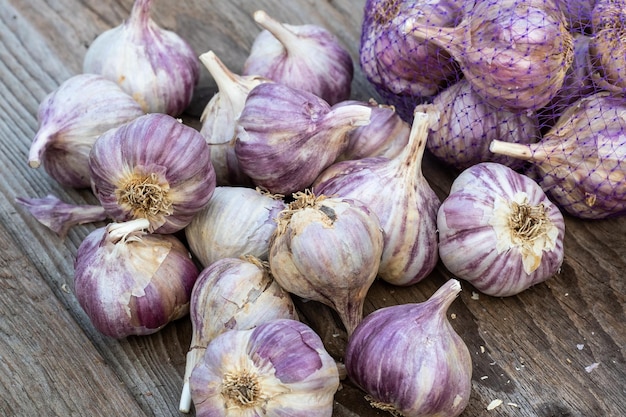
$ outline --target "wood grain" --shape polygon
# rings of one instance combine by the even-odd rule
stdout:
[[[68,202],[96,204],[91,192],[60,187],[41,169],[30,169],[26,163],[28,150],[37,128],[36,114],[39,101],[67,78],[80,72],[85,50],[99,33],[122,22],[132,6],[131,0],[30,0],[0,0],[0,232],[0,404],[1,416],[57,415],[62,416],[179,416],[178,401],[191,329],[188,317],[171,324],[157,334],[118,341],[103,337],[93,328],[72,294],[73,258],[83,238],[98,225],[75,226],[63,241],[14,202],[17,196],[41,197],[51,193]],[[589,222],[566,217],[565,261],[559,274],[515,297],[497,298],[477,294],[470,284],[463,283],[463,292],[449,310],[451,323],[468,345],[473,359],[473,387],[471,400],[462,417],[497,416],[546,417],[616,417],[626,415],[626,312],[626,222],[624,218]],[[188,0],[184,2],[154,1],[153,19],[187,39],[198,54],[212,49],[232,71],[238,72],[259,29],[252,20],[252,12],[262,8],[279,20],[295,24],[321,24],[336,33],[358,63],[358,45],[364,0],[306,1],[226,1]],[[413,286],[400,289],[377,281],[368,293],[365,314],[383,306],[426,300],[450,275],[441,264],[429,278]],[[314,302],[297,302],[306,322],[320,333],[330,353],[340,359],[347,338],[333,311]],[[336,396],[334,417],[369,417],[387,415],[370,407],[360,390],[347,380]],[[443,167],[426,155],[423,171],[440,197],[444,198],[456,173]],[[216,88],[207,71],[203,71],[196,95],[185,121],[197,127],[197,117]],[[353,87],[354,99],[365,99],[376,95],[357,67]],[[502,406],[487,412],[486,406],[495,398],[503,399]],[[585,368],[596,362],[600,365],[588,373]]]

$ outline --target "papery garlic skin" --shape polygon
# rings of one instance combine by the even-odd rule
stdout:
[[[215,188],[215,173],[210,161],[210,151],[204,139],[199,132],[168,115],[155,113],[142,116],[116,129],[110,130],[98,138],[92,147],[89,164],[93,191],[109,216],[118,222],[145,217],[150,221],[149,232],[172,233],[181,230],[189,224],[195,214],[207,204]]]
[[[129,18],[120,25],[101,33],[88,48],[83,61],[83,72],[99,74],[117,83],[138,102],[146,113],[163,113],[175,116],[179,116],[189,104],[200,75],[200,65],[195,52],[188,43],[173,31],[165,30],[155,23],[149,15],[153,0],[135,0]]]
[[[259,75],[293,88],[301,89],[313,93],[332,105],[350,98],[354,67],[350,53],[342,46],[335,35],[323,27],[311,24],[301,25],[291,25],[278,22],[263,11],[254,12],[254,19],[264,30],[257,35],[251,48],[250,53],[243,66],[242,75]]]
[[[327,353],[319,336],[304,323],[287,319],[278,319],[249,330],[233,330],[219,335],[207,346],[207,350],[199,365],[193,370],[190,380],[192,397],[198,417],[211,417],[240,415],[253,416],[328,417],[332,415],[335,391],[339,388],[338,370],[334,359]]]
[[[383,232],[377,217],[369,208],[358,200],[338,197],[316,196],[309,192],[294,194],[296,198],[281,215],[278,220],[278,227],[270,243],[269,262],[272,273],[277,282],[287,291],[303,298],[318,301],[334,309],[342,320],[348,334],[352,332],[362,318],[365,297],[378,272],[383,248]]]
[[[193,288],[190,303],[190,314],[192,326],[192,337],[189,351],[186,357],[186,367],[179,411],[189,412],[191,401],[189,379],[194,368],[201,361],[208,344],[220,334],[226,331],[251,329],[263,323],[278,319],[298,320],[298,315],[290,295],[278,285],[270,273],[268,264],[251,255],[239,258],[223,258],[216,261],[201,271]]]
[[[28,162],[31,167],[36,168],[42,164],[49,175],[62,185],[74,188],[86,188],[90,186],[89,162],[89,153],[96,139],[105,132],[132,120],[144,114],[139,104],[115,83],[97,74],[80,74],[69,78],[43,99],[39,105],[37,116],[39,126],[29,151]]]
[[[502,297],[516,295],[532,286],[545,281],[557,273],[562,264],[564,256],[563,242],[565,226],[563,217],[558,207],[549,200],[539,185],[527,176],[520,174],[501,164],[485,162],[475,165],[462,172],[454,181],[449,194],[440,207],[437,219],[439,235],[439,254],[443,263],[452,274],[469,282],[480,291],[488,295]]]
[[[421,303],[400,304],[379,309],[366,316],[348,341],[345,354],[345,363],[348,377],[369,395],[372,406],[388,411],[395,415],[407,417],[455,417],[461,414],[468,404],[471,392],[472,368],[471,356],[467,346],[451,325],[446,316],[447,310],[462,289],[458,280],[452,279],[443,284],[429,299]]]
[[[281,211],[286,208],[286,204],[281,197],[250,188],[242,187],[217,186],[207,205],[195,214],[189,225],[185,229],[185,235],[191,251],[201,264],[206,267],[220,259],[251,255],[263,260],[267,260],[270,240],[272,235],[276,229],[276,219]]]
[[[188,314],[191,292],[199,272],[182,242],[173,235],[150,234],[142,231],[149,223],[140,219],[125,223],[113,223],[93,231],[84,239],[77,251],[74,267],[74,292],[79,303],[97,330],[105,335],[119,339],[132,335],[145,335],[157,332],[167,324]]]

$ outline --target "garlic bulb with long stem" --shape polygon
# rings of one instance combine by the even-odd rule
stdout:
[[[276,229],[276,219],[281,211],[286,208],[286,204],[281,195],[273,195],[258,189],[244,187],[218,186],[214,191],[207,205],[195,214],[189,225],[185,227],[185,235],[191,251],[201,264],[206,267],[222,258],[235,258],[246,255],[251,255],[263,260],[267,260],[271,237]]]
[[[120,25],[101,33],[90,45],[85,55],[83,63],[83,72],[99,74],[117,83],[138,102],[146,113],[163,113],[175,116],[179,116],[189,104],[200,75],[200,66],[195,52],[189,44],[175,32],[161,28],[150,16],[153,0],[135,0],[129,17]]]
[[[223,258],[216,261],[200,272],[193,289],[190,301],[190,314],[192,326],[192,337],[189,351],[187,354],[184,381],[179,408],[181,412],[189,412],[191,403],[189,380],[192,371],[201,360],[208,344],[216,337],[225,331],[250,329],[267,322],[277,319],[287,319],[298,320],[298,315],[290,295],[278,285],[271,275],[268,264],[253,256],[244,256],[239,258]]]
[[[270,243],[269,260],[271,272],[276,280],[285,290],[302,298],[318,301],[334,309],[339,316],[349,335],[362,319],[365,297],[377,274],[383,249],[383,233],[378,218],[366,205],[354,199],[316,195],[308,191],[294,194],[295,199],[281,214],[277,221],[278,225]]]
[[[259,75],[293,88],[301,89],[313,93],[332,105],[348,99],[351,92],[351,84],[354,70],[351,55],[341,44],[335,35],[323,27],[311,24],[301,25],[291,25],[282,23],[271,17],[264,10],[257,10],[253,16],[256,23],[264,29],[256,38],[251,48],[250,53],[243,66],[242,74],[250,76]]]
[[[331,417],[333,410],[333,398],[339,387],[339,377],[338,368],[333,358],[327,353],[319,336],[306,324],[290,319],[276,319],[247,330],[232,330],[221,334],[210,342],[201,361],[193,370],[190,380],[191,391],[197,417],[250,416]]]
[[[461,173],[453,182],[449,195],[443,202],[438,212],[437,223],[439,235],[439,253],[443,264],[454,275],[469,282],[480,291],[488,295],[501,297],[515,295],[534,285],[545,281],[555,274],[561,266],[564,256],[563,242],[565,226],[563,217],[557,206],[550,201],[538,184],[528,177],[500,164],[486,162],[472,166]]]
[[[93,74],[80,74],[69,78],[41,101],[37,112],[38,130],[29,150],[28,163],[34,169],[42,164],[47,173],[60,184],[75,188],[86,188],[90,186],[89,155],[94,142],[102,134],[110,129],[117,127],[144,114],[139,104],[115,83],[99,75]]]
[[[348,132],[369,122],[372,109],[366,106],[359,105],[331,106],[315,94],[278,83],[264,83],[255,87],[249,94],[238,122],[238,134],[235,146],[235,152],[241,168],[253,181],[255,185],[263,188],[272,193],[286,195],[306,189],[325,167],[331,165],[346,147],[348,142]]]
[[[251,180],[241,170],[234,150],[235,144],[237,120],[243,109],[249,92],[256,86],[265,82],[271,82],[266,78],[255,75],[246,76],[238,75],[229,70],[212,50],[200,55],[200,60],[208,70],[217,84],[218,90],[205,107],[200,119],[201,123],[200,133],[204,136],[211,149],[211,160],[216,173],[216,185],[236,185],[243,186],[252,184]]]
[[[77,250],[74,268],[74,292],[79,303],[97,330],[106,335],[118,339],[133,335],[145,335],[155,333],[167,324],[188,314],[191,292],[199,272],[184,244],[173,235],[164,235],[145,232],[150,223],[145,219],[136,219],[128,222],[116,223],[94,230],[83,241]]]
[[[573,216],[586,219],[599,219],[626,214],[626,104],[622,95],[614,95],[608,92],[599,92],[576,101],[570,106],[540,142],[528,145],[503,143],[495,141],[489,146],[492,152],[522,159],[531,162],[531,167],[526,173],[537,181],[548,195],[563,209]]]
[[[189,224],[195,214],[207,204],[215,188],[215,174],[210,159],[210,152],[207,144],[199,132],[167,114],[152,113],[138,118],[116,129],[110,130],[98,138],[92,147],[89,164],[93,191],[109,216],[117,222],[146,217],[150,221],[149,232],[172,233],[181,230]]]
[[[384,280],[395,285],[411,285],[425,278],[434,268],[438,260],[437,248],[436,217],[440,201],[422,173],[422,161],[432,117],[424,112],[417,111],[414,116],[408,144],[401,153],[392,159],[377,157],[338,162],[323,171],[313,184],[313,190],[316,194],[335,195],[346,198],[357,199],[365,204],[376,214],[384,231],[384,248],[378,274]]]
[[[372,406],[390,412],[393,416],[414,417],[455,417],[461,414],[469,402],[472,380],[472,360],[467,346],[451,325],[446,315],[449,308],[461,290],[459,281],[452,279],[445,283],[425,302],[402,304],[381,308],[367,315],[350,338],[346,347],[345,362],[348,377],[367,393]]]
[[[404,29],[406,34],[430,41],[449,52],[458,62],[464,75],[479,95],[497,107],[502,106],[514,109],[539,109],[548,103],[561,88],[565,74],[573,59],[573,37],[567,29],[564,15],[554,2],[542,0],[478,0],[471,2],[461,22],[454,28],[429,26],[414,19],[406,21]]]

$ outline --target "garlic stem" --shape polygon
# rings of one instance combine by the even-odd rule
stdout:
[[[49,145],[54,141],[54,132],[48,129],[40,129],[37,133],[30,147],[29,152],[28,159],[28,163],[31,168],[39,168],[41,164],[41,157],[46,150]]]
[[[491,152],[516,158],[526,160],[536,160],[535,156],[530,146],[524,144],[514,143],[498,140],[493,140],[490,144],[489,149]]]
[[[213,51],[209,51],[199,56],[200,60],[207,69],[216,82],[219,91],[222,97],[230,97],[237,93],[237,78],[235,74],[226,67]]]
[[[128,23],[129,27],[134,27],[139,29],[137,30],[143,30],[149,22],[150,16],[150,11],[152,3],[152,0],[135,0],[129,16]],[[129,22],[136,22],[135,26]]]
[[[421,168],[424,151],[425,151],[429,127],[431,123],[431,115],[424,112],[418,111],[414,113],[414,117],[409,136],[409,141],[407,146],[403,150],[398,157],[402,167],[411,171],[407,173],[407,177],[414,178],[421,173]]]
[[[207,348],[198,345],[194,346],[194,342],[192,339],[192,346],[186,356],[186,360],[185,371],[183,381],[183,386],[181,391],[181,395],[179,403],[179,411],[183,413],[189,413],[192,403],[191,390],[189,381],[192,373],[197,364],[200,362]]]
[[[437,289],[437,290],[430,298],[427,302],[431,301],[438,304],[440,311],[446,311],[462,290],[460,282],[456,279],[450,279]]]
[[[253,15],[254,21],[264,29],[268,31],[281,43],[288,53],[291,51],[295,52],[299,49],[297,44],[299,37],[294,32],[290,30],[284,25],[271,17],[263,10],[258,10]]]
[[[433,26],[426,24],[417,23],[416,18],[408,18],[401,29],[406,35],[413,36],[424,41],[428,41],[445,50],[453,56],[463,56],[464,51],[461,46],[467,44],[462,39],[458,39],[466,32],[462,26],[452,27],[445,27]]]
[[[143,218],[135,219],[118,223],[113,223],[107,226],[107,232],[110,240],[116,242],[120,240],[127,239],[128,236],[140,231],[147,230],[150,225],[150,220]]]
[[[356,127],[368,125],[370,121],[372,110],[369,106],[358,105],[349,105],[332,107],[330,111],[323,116],[328,124],[331,126],[342,127],[349,129],[356,128]]]

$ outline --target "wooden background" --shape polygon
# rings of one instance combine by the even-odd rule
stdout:
[[[155,335],[116,341],[97,334],[72,295],[73,259],[80,242],[96,225],[74,227],[63,241],[15,203],[16,196],[41,197],[51,193],[70,203],[97,203],[91,193],[60,187],[42,170],[29,169],[26,162],[29,147],[37,129],[36,113],[39,102],[67,78],[80,72],[85,49],[99,33],[121,23],[130,11],[132,0],[0,0],[0,416],[180,416],[177,408],[191,326],[187,318],[179,320]],[[485,296],[473,297],[473,288],[464,282],[463,291],[450,310],[452,324],[468,345],[473,359],[473,390],[469,405],[462,416],[585,417],[626,417],[625,323],[626,218],[588,222],[566,218],[565,261],[558,275],[518,296],[502,299]],[[230,1],[195,0],[177,1],[155,0],[153,17],[161,26],[178,32],[199,54],[212,49],[234,72],[238,72],[259,29],[250,18],[254,10],[264,9],[279,20],[293,24],[315,23],[327,27],[339,37],[358,63],[358,45],[364,0]],[[368,294],[365,313],[390,304],[425,301],[450,275],[440,266],[427,280],[408,288],[396,288],[377,282]],[[347,340],[331,311],[312,302],[301,306],[309,323],[319,332],[331,353],[339,356]],[[336,395],[335,417],[388,415],[371,409],[360,392],[347,381]],[[439,196],[445,197],[455,174],[426,158],[424,172]],[[192,124],[216,88],[205,69],[187,120]],[[366,100],[375,94],[358,69],[353,83],[353,98]],[[489,412],[486,407],[495,398],[504,403]],[[594,363],[599,365],[589,373],[585,369]]]

